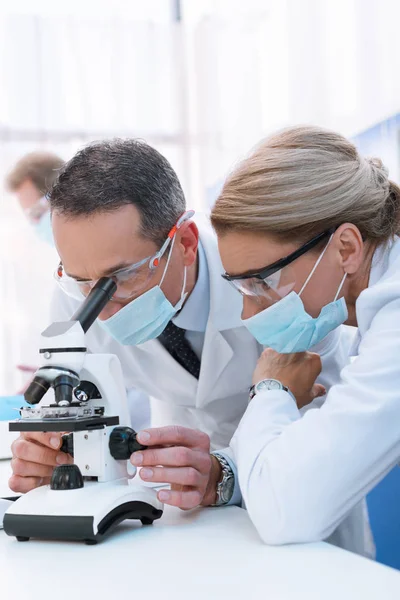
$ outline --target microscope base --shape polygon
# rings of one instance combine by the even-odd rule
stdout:
[[[18,541],[27,541],[32,538],[83,541],[89,544],[95,544],[100,541],[117,525],[126,519],[138,519],[145,526],[162,516],[163,506],[158,500],[155,491],[125,479],[106,483],[86,482],[83,488],[75,490],[51,490],[49,486],[43,486],[34,490],[19,498],[5,513],[3,524],[5,533],[16,537]]]

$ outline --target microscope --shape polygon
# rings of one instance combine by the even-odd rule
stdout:
[[[40,353],[43,362],[25,393],[25,399],[30,406],[20,408],[20,419],[10,422],[9,430],[20,432],[38,431],[63,433],[61,450],[73,455],[73,464],[58,466],[54,469],[50,484],[34,489],[17,499],[4,515],[3,526],[6,533],[20,541],[27,541],[31,538],[48,539],[79,540],[91,545],[101,541],[117,524],[126,519],[139,519],[143,525],[150,525],[163,514],[163,505],[158,499],[154,489],[140,485],[132,477],[137,470],[128,462],[132,453],[145,447],[136,440],[136,433],[130,426],[130,419],[121,366],[115,355],[88,353],[85,344],[85,334],[115,292],[117,286],[112,279],[106,277],[99,280],[70,321],[53,323],[42,333]],[[51,387],[54,392],[54,400],[46,404],[41,399]]]

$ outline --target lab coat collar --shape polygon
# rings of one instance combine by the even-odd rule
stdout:
[[[224,271],[219,254],[216,235],[211,226],[209,217],[203,214],[197,214],[194,219],[199,230],[199,235],[204,252],[206,256],[208,268],[210,289],[210,307],[209,320],[217,331],[222,331],[243,326],[241,322],[242,300],[241,296],[227,281],[222,278]]]
[[[386,244],[384,244],[377,247],[372,258],[370,274],[369,280],[368,287],[371,287],[377,283],[382,277],[388,268],[390,254],[393,247],[397,242],[391,240]]]
[[[182,308],[173,319],[173,323],[177,326],[188,331],[205,332],[209,315],[210,296],[209,285],[209,277],[207,261],[202,245],[201,240],[199,240],[198,251],[198,278],[192,291]]]
[[[370,288],[378,283],[387,271],[392,255],[400,253],[400,239],[397,235],[393,240],[388,241],[388,242],[377,247],[372,258],[368,288]],[[349,355],[353,357],[358,355],[359,347],[362,337],[359,329],[358,329],[350,349]],[[356,313],[357,311],[358,299],[356,305]]]
[[[221,276],[223,269],[219,255],[216,236],[212,228],[208,216],[197,214],[193,219],[198,227],[200,240],[207,262],[209,281],[210,306],[201,359],[201,366],[200,375],[198,380],[189,373],[173,359],[158,340],[151,340],[141,345],[141,351],[152,354],[159,351],[161,359],[167,370],[176,373],[176,378],[187,391],[186,397],[188,406],[193,406],[193,395],[196,399],[195,403],[197,408],[202,408],[215,400],[220,377],[234,357],[234,351],[227,338],[232,338],[226,331],[238,328],[244,329],[241,320],[242,297]],[[224,382],[225,387],[224,394],[232,393],[233,397],[237,392],[238,382],[232,377]]]
[[[216,235],[212,228],[208,217],[201,214],[195,217],[195,221],[198,227],[200,240],[207,260],[209,279],[210,311],[204,341],[201,363],[201,368],[196,397],[196,407],[204,407],[215,399],[215,387],[221,375],[234,356],[234,351],[224,335],[223,331],[243,327],[241,320],[242,299],[239,293],[230,286],[221,276],[224,271],[219,255]],[[232,395],[236,392],[233,388]],[[225,385],[229,386],[228,380]]]

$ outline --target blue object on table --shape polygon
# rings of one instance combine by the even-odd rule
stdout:
[[[19,413],[17,409],[23,406],[29,406],[25,401],[23,395],[16,395],[14,396],[0,396],[0,421],[10,421],[19,418]]]
[[[377,561],[400,570],[400,468],[396,466],[370,493],[367,497],[367,501],[372,531],[374,536],[377,552]]]

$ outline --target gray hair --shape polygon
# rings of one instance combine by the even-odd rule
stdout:
[[[388,178],[388,172],[379,158],[362,158],[352,143],[339,134],[320,128],[308,126],[299,126],[286,129],[263,141],[228,177],[212,212],[212,223],[219,234],[232,230],[275,234],[282,239],[303,241],[317,234],[346,222],[352,223],[358,227],[364,239],[377,243],[384,242],[400,231],[400,188]]]
[[[132,204],[137,208],[141,217],[141,234],[161,245],[176,222],[185,211],[185,201],[184,194],[176,174],[167,160],[156,150],[141,140],[133,139],[113,139],[92,143],[80,150],[64,167],[50,193],[50,202],[51,210],[70,217],[85,216],[97,213],[114,211],[122,206]]]

